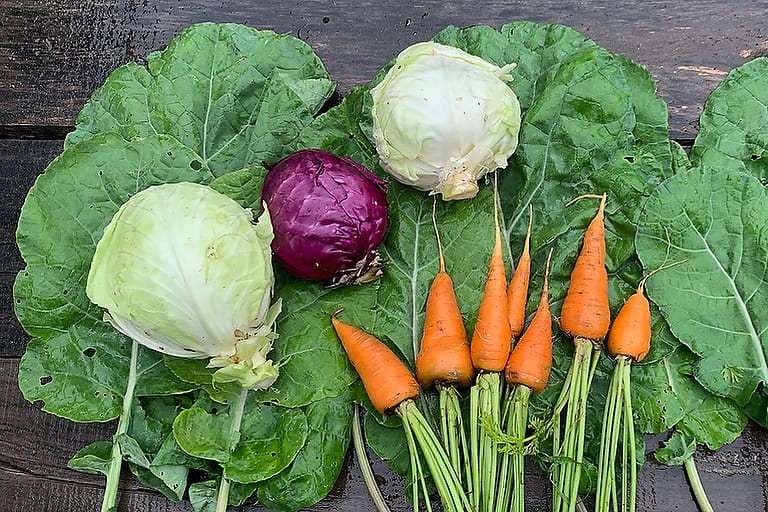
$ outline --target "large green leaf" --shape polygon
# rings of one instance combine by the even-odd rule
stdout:
[[[252,483],[268,479],[281,471],[290,464],[305,444],[308,433],[307,418],[302,410],[275,406],[259,403],[250,392],[245,405],[239,432],[234,432],[235,413],[229,409],[221,410],[220,405],[202,397],[195,406],[180,412],[173,422],[173,434],[176,441],[185,452],[194,457],[213,460],[221,464],[226,478],[239,483]]]
[[[638,254],[645,268],[650,270],[670,262],[682,262],[653,276],[647,284],[648,295],[659,307],[675,336],[701,358],[694,368],[695,377],[708,389],[719,396],[728,397],[743,405],[748,402],[759,385],[768,382],[766,331],[768,324],[764,313],[768,304],[768,285],[766,279],[766,262],[768,258],[768,199],[760,182],[732,167],[715,170],[695,168],[677,175],[664,182],[648,200],[639,219],[636,243]]]
[[[199,156],[199,161],[218,175],[263,162],[272,162],[288,153],[300,129],[310,121],[333,92],[334,86],[320,60],[306,43],[290,35],[258,30],[238,24],[202,23],[185,28],[164,50],[148,55],[146,68],[131,63],[118,68],[94,94],[77,118],[76,130],[67,136],[66,147],[99,133],[113,132],[127,139],[159,133],[171,135]]]
[[[691,152],[691,161],[696,165],[714,168],[738,168],[758,178],[764,185],[768,183],[768,58],[760,57],[732,70],[729,74],[710,95],[705,104],[700,120],[700,128]]]
[[[306,443],[293,461],[285,470],[259,485],[258,490],[258,501],[271,508],[287,511],[295,511],[312,505],[327,495],[332,489],[342,470],[350,438],[350,424],[352,416],[352,406],[348,396],[344,395],[316,401],[305,408],[307,418],[311,419]]]
[[[667,339],[675,348],[653,363],[635,365],[632,371],[632,398],[635,409],[637,430],[647,433],[661,433],[672,429],[714,450],[732,442],[739,436],[746,425],[746,418],[734,401],[711,394],[691,377],[698,358],[672,336],[663,320],[654,333],[654,340]]]

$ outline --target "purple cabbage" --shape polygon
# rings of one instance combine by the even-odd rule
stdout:
[[[304,149],[296,152],[269,167],[262,191],[262,199],[269,210],[274,230],[273,251],[280,264],[292,275],[301,279],[322,282],[331,287],[372,281],[381,276],[382,260],[376,248],[383,240],[388,224],[388,213],[386,197],[387,184],[365,167],[349,158],[316,149]]]

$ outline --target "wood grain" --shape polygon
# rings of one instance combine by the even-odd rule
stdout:
[[[111,70],[129,60],[141,60],[148,52],[163,47],[185,25],[206,20],[245,23],[255,27],[290,33],[306,41],[316,50],[343,92],[357,84],[367,81],[390,59],[408,44],[429,38],[446,25],[486,24],[497,27],[517,19],[566,24],[590,37],[609,50],[626,55],[648,68],[658,82],[659,93],[669,104],[673,137],[691,137],[696,131],[696,120],[707,94],[734,67],[767,50],[768,33],[764,32],[764,20],[768,10],[765,3],[748,0],[667,2],[663,1],[625,2],[618,5],[611,0],[593,1],[549,1],[532,2],[488,0],[479,9],[474,2],[424,0],[406,3],[344,0],[326,1],[275,2],[144,0],[95,1],[43,0],[0,1],[0,87],[0,125],[23,127],[37,126],[69,127],[92,90],[101,84]]]

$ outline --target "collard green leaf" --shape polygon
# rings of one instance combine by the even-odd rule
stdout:
[[[700,128],[691,152],[691,160],[694,165],[716,169],[720,168],[739,169],[757,178],[765,185],[768,181],[768,58],[760,57],[732,70],[710,95],[705,104],[700,120]]]
[[[350,438],[350,423],[352,416],[352,406],[348,396],[339,396],[316,401],[306,407],[306,417],[311,419],[306,443],[294,460],[286,469],[258,486],[258,496],[259,502],[270,508],[285,511],[295,511],[312,505],[328,495],[341,473]]]
[[[112,443],[109,441],[100,440],[95,441],[80,449],[67,463],[68,468],[85,473],[106,475],[108,471],[111,459]]]
[[[147,99],[148,89],[152,80],[146,68],[136,63],[131,62],[119,67],[112,72],[104,85],[96,90],[76,118],[76,129],[68,134],[64,143],[65,149],[99,133],[118,132],[127,140],[139,137],[145,137],[157,134],[157,130],[151,124]]]
[[[674,428],[677,432],[684,433],[689,438],[714,450],[732,442],[739,436],[746,425],[746,417],[733,401],[711,394],[693,379],[691,374],[697,359],[687,348],[678,343],[677,348],[657,363],[645,365],[638,365],[633,368],[632,379],[633,402],[635,406],[636,418],[636,426],[641,432],[652,433],[661,433]]]
[[[657,268],[666,262],[682,262],[651,277],[647,284],[648,296],[656,303],[667,320],[673,334],[701,358],[694,368],[695,377],[712,393],[735,400],[740,405],[747,404],[759,385],[768,381],[768,367],[765,334],[768,326],[764,312],[768,303],[768,286],[765,281],[768,261],[768,199],[759,181],[732,168],[710,169],[695,168],[676,175],[663,183],[647,201],[639,220],[636,242],[638,255],[647,270]]]
[[[195,512],[216,512],[216,508],[219,484],[219,482],[214,480],[209,480],[201,482],[196,482],[190,485],[189,492],[189,501]],[[240,484],[234,483],[230,486],[228,505],[235,507],[240,507],[256,490],[256,484]]]
[[[500,66],[516,62],[516,66],[512,73],[514,80],[511,85],[517,96],[523,110],[527,110],[541,90],[549,83],[551,74],[575,55],[584,50],[596,47],[595,43],[580,33],[563,25],[519,21],[504,25],[499,32],[488,26],[474,26],[461,29],[454,26],[447,27],[434,36],[435,41],[457,47]]]
[[[197,405],[181,412],[173,422],[173,434],[176,441],[185,452],[192,456],[217,461],[223,469],[225,477],[238,483],[251,483],[264,480],[280,472],[289,465],[306,442],[308,429],[307,419],[302,409],[293,409],[258,403],[253,394],[249,392],[238,433],[233,432],[234,418],[229,410],[207,399],[200,399]]]
[[[148,55],[146,68],[131,64],[118,68],[94,94],[77,119],[76,130],[67,137],[67,146],[99,133],[114,132],[127,139],[159,133],[170,135],[199,156],[199,161],[218,175],[263,162],[271,162],[288,153],[301,127],[308,123],[333,92],[334,86],[318,57],[306,43],[290,35],[258,30],[242,25],[221,23],[200,23],[187,28],[171,41],[166,49]]]
[[[695,440],[679,431],[675,431],[670,438],[666,441],[662,447],[655,452],[655,458],[660,462],[666,465],[682,465],[695,454],[697,445]]]

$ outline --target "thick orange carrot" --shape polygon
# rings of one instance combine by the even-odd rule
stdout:
[[[507,285],[498,218],[497,199],[495,192],[494,200],[495,241],[489,264],[489,269],[483,296],[478,311],[477,319],[470,346],[471,350],[472,361],[476,369],[485,371],[498,372],[504,370],[510,351],[512,335],[509,320],[509,314],[507,298]]]
[[[631,358],[638,362],[643,360],[650,350],[651,328],[651,319],[649,303],[643,292],[642,282],[636,292],[628,298],[615,318],[608,334],[607,349],[614,356],[623,355]]]
[[[452,279],[446,271],[442,248],[435,218],[433,202],[433,223],[437,239],[439,260],[439,271],[434,278],[429,291],[426,304],[424,328],[419,351],[415,361],[417,379],[425,388],[436,384],[454,385],[464,387],[471,385],[474,374],[474,370],[466,331],[455,293]]]
[[[539,304],[532,320],[513,350],[507,362],[505,373],[506,380],[509,385],[525,385],[535,393],[542,391],[546,386],[551,372],[552,362],[552,321],[548,301],[548,289],[549,267],[551,255],[551,250],[547,260],[543,287]]]
[[[529,221],[528,228],[522,252],[515,269],[513,275],[507,288],[508,314],[511,332],[512,337],[516,338],[520,336],[523,331],[524,325],[531,266],[530,249],[530,241],[532,218],[532,209],[529,209]]]
[[[606,196],[604,193],[597,213],[585,231],[582,247],[572,271],[569,287],[561,309],[560,328],[566,334],[572,337],[598,341],[603,339],[608,332],[610,321],[610,312],[608,298],[608,278],[605,262],[606,257],[604,215]]]
[[[420,390],[418,383],[408,368],[389,347],[372,335],[358,328],[340,321],[337,316],[341,310],[337,310],[331,317],[332,324],[351,362],[360,376],[366,391],[374,407],[382,414],[391,414],[398,405],[406,400],[418,397]]]

